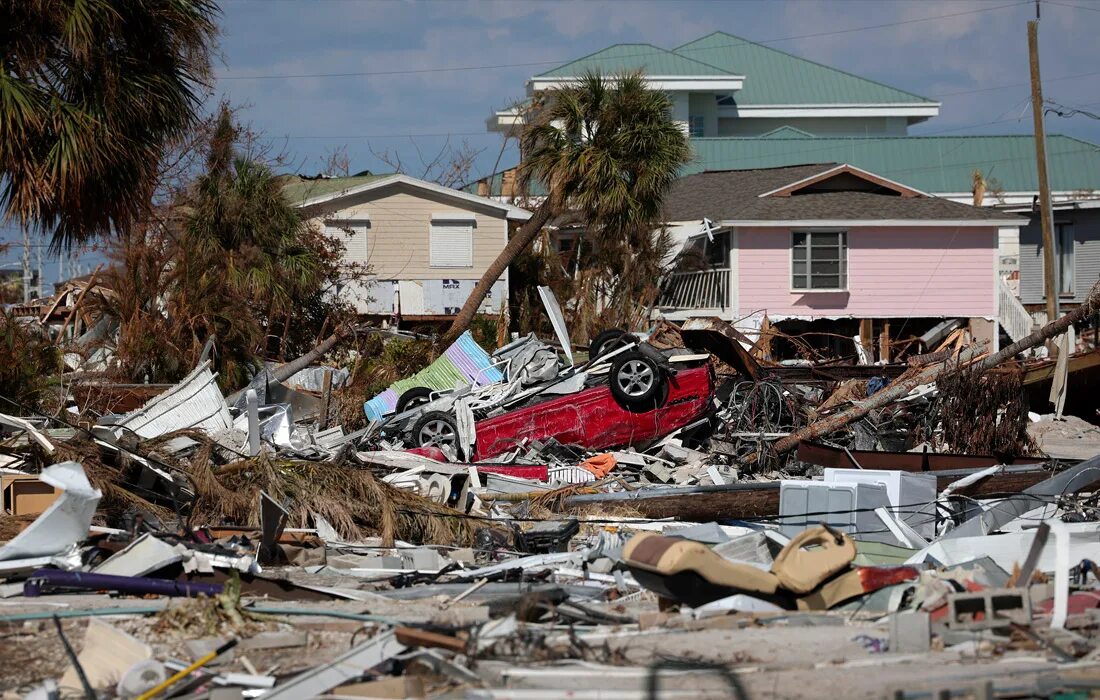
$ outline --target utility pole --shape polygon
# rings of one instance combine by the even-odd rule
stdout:
[[[23,283],[23,304],[29,303],[30,299],[31,269],[31,239],[29,230],[25,224],[22,225],[23,247],[22,263]]]
[[[41,298],[45,297],[44,275],[42,251],[45,238],[44,234],[40,233],[37,239],[36,252],[37,284],[37,297]]]
[[[1038,171],[1040,215],[1044,257],[1044,285],[1046,300],[1047,323],[1052,322],[1059,317],[1058,300],[1058,286],[1056,282],[1055,251],[1053,236],[1054,230],[1050,191],[1048,177],[1044,122],[1044,104],[1042,96],[1038,47],[1039,2],[1036,1],[1036,19],[1027,23],[1031,87],[1031,101],[1034,125],[1034,138]]]

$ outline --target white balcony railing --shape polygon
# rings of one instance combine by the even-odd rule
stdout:
[[[725,309],[729,302],[729,269],[713,269],[709,270],[672,273],[667,280],[657,305],[663,309]]]
[[[997,282],[998,288],[998,320],[1014,343],[1032,332],[1033,319],[1003,280],[998,278]]]

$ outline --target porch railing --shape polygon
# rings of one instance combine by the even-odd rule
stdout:
[[[672,273],[666,281],[657,305],[664,309],[725,309],[729,303],[729,269],[713,269],[708,270]]]
[[[1033,320],[1031,316],[1003,280],[998,278],[997,282],[998,288],[998,320],[1014,343],[1032,332]]]

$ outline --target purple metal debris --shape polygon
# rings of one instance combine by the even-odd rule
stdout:
[[[151,594],[175,597],[196,597],[200,595],[215,596],[223,592],[223,584],[198,583],[143,577],[135,577],[65,571],[57,569],[38,569],[25,581],[23,594],[27,597],[36,597],[48,593],[57,588],[95,590],[109,590],[138,595]]]

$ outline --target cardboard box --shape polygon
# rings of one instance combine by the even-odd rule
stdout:
[[[42,513],[61,495],[62,491],[39,480],[37,475],[2,473],[0,477],[0,489],[3,495],[3,513],[10,515],[36,515]]]

